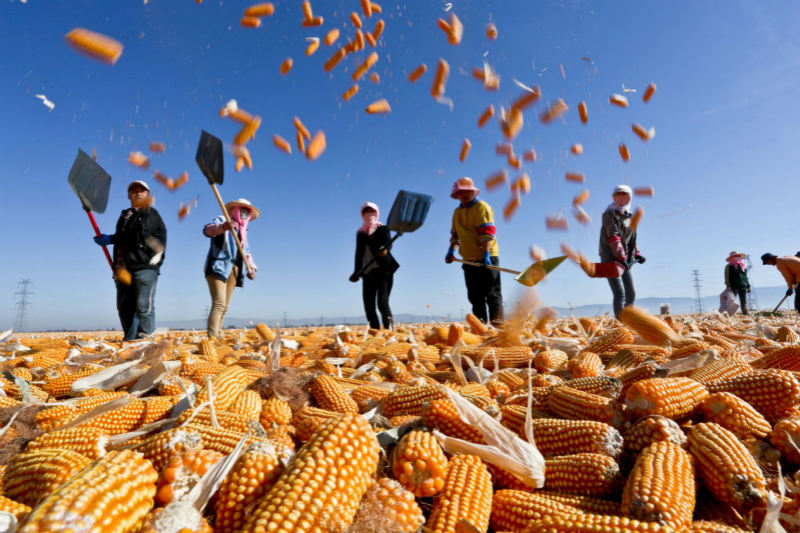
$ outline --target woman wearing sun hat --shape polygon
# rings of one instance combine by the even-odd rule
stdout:
[[[349,278],[351,282],[357,282],[360,276],[363,280],[362,294],[365,313],[370,327],[374,329],[380,329],[381,324],[376,313],[376,301],[384,329],[391,329],[393,324],[392,313],[389,304],[389,297],[392,289],[394,272],[398,269],[399,265],[390,252],[391,248],[391,237],[389,229],[379,221],[379,208],[374,202],[365,202],[360,209],[362,224],[357,230],[356,239],[355,266],[354,272]]]
[[[205,265],[204,273],[209,287],[212,303],[207,322],[207,333],[209,337],[218,337],[221,332],[224,317],[226,313],[235,287],[243,287],[245,269],[244,260],[250,267],[247,277],[254,280],[257,268],[254,263],[249,249],[248,232],[249,223],[258,218],[261,212],[246,199],[239,199],[225,204],[232,222],[227,222],[224,216],[220,215],[204,227],[203,234],[210,238],[210,246]],[[245,257],[243,258],[236,244],[232,231],[236,231],[245,252]]]
[[[741,306],[741,310],[744,315],[748,314],[747,306],[746,302],[747,296],[751,289],[747,274],[747,269],[744,260],[747,254],[732,251],[726,259],[725,276],[725,286],[739,296]]]

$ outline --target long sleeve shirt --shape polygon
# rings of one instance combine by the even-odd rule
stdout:
[[[476,198],[467,205],[460,205],[455,209],[452,220],[451,235],[451,244],[458,245],[460,254],[464,260],[473,261],[480,261],[488,245],[488,251],[492,257],[500,256],[496,238],[496,230],[493,215],[493,211],[489,204]]]

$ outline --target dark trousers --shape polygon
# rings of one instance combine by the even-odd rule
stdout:
[[[117,308],[124,335],[124,340],[134,340],[150,334],[155,330],[154,299],[158,274],[155,270],[147,269],[131,272],[132,280],[130,286],[117,282]]]
[[[498,325],[503,321],[503,307],[500,272],[482,266],[462,265],[467,289],[468,299],[472,306],[472,313],[480,320],[485,323],[490,319],[493,324]],[[493,265],[499,266],[499,259],[496,255],[490,258]]]
[[[635,293],[633,277],[630,269],[628,269],[618,278],[608,278],[608,282],[613,294],[613,308],[615,316],[618,318],[621,311],[624,307],[634,304],[635,298]]]
[[[734,291],[738,293],[740,304],[740,309],[742,313],[746,315],[748,314],[747,303],[747,288],[741,288],[739,289],[734,289]]]
[[[391,329],[393,320],[392,314],[389,304],[389,298],[393,283],[393,274],[387,274],[383,269],[375,269],[363,275],[362,295],[365,312],[370,327],[376,329],[380,329],[380,323],[375,308],[377,299],[377,307],[381,314],[384,329]]]
[[[795,299],[794,301],[795,309],[799,314],[800,312],[800,285],[795,286]]]

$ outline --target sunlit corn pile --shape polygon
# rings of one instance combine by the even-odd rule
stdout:
[[[235,330],[212,342],[193,332],[172,332],[138,344],[120,343],[119,334],[13,337],[0,344],[2,362],[1,511],[19,524],[8,530],[28,533],[65,531],[106,533],[311,532],[731,532],[784,529],[800,532],[800,348],[796,321],[778,317],[734,318],[718,315],[658,318],[631,308],[618,321],[608,317],[518,321],[502,330],[482,325],[471,315],[465,323],[402,326],[394,332],[357,327]],[[533,487],[486,455],[446,452],[442,436],[484,445],[486,426],[461,419],[460,397],[513,434],[527,440],[526,422],[544,459],[544,486]],[[238,446],[225,473],[217,469]]]

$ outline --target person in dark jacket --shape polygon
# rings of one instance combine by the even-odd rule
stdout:
[[[632,189],[626,185],[618,185],[613,192],[613,201],[603,213],[599,249],[602,262],[616,262],[622,266],[624,270],[621,276],[617,278],[607,278],[613,294],[613,308],[615,316],[619,317],[622,308],[633,304],[635,300],[635,291],[631,268],[634,263],[644,263],[645,259],[638,251],[636,239],[636,229],[631,227],[632,213],[630,207],[632,196]]]
[[[399,265],[390,252],[391,248],[391,237],[389,229],[379,221],[379,209],[377,205],[371,202],[366,202],[361,207],[362,226],[357,230],[354,272],[349,278],[351,282],[357,282],[359,277],[363,278],[362,293],[364,309],[370,328],[380,329],[380,324],[375,308],[377,303],[384,329],[391,329],[393,324],[392,313],[389,304],[389,299],[393,283],[393,276]]]
[[[747,304],[747,295],[751,290],[747,274],[747,269],[744,263],[745,254],[732,251],[726,260],[727,264],[725,268],[725,286],[739,296],[741,306],[741,310],[744,315],[748,315]]]
[[[128,189],[128,196],[132,207],[123,210],[117,222],[115,233],[111,235],[104,234],[93,238],[97,244],[103,246],[113,244],[114,270],[117,293],[117,308],[124,335],[124,342],[144,338],[152,333],[155,328],[154,296],[160,268],[164,261],[167,233],[164,223],[156,209],[152,207],[152,200],[148,185],[143,181],[137,180],[130,183]]]
[[[245,270],[249,279],[254,280],[257,268],[250,252],[248,237],[248,224],[260,216],[260,211],[246,199],[239,199],[225,204],[232,222],[228,223],[222,214],[203,227],[203,234],[210,238],[210,245],[204,269],[205,276],[209,287],[212,303],[207,321],[207,334],[209,338],[217,338],[221,333],[224,317],[227,311],[235,287],[243,287]],[[244,259],[235,241],[232,231],[236,231],[245,253]],[[247,271],[244,261],[251,267]]]

